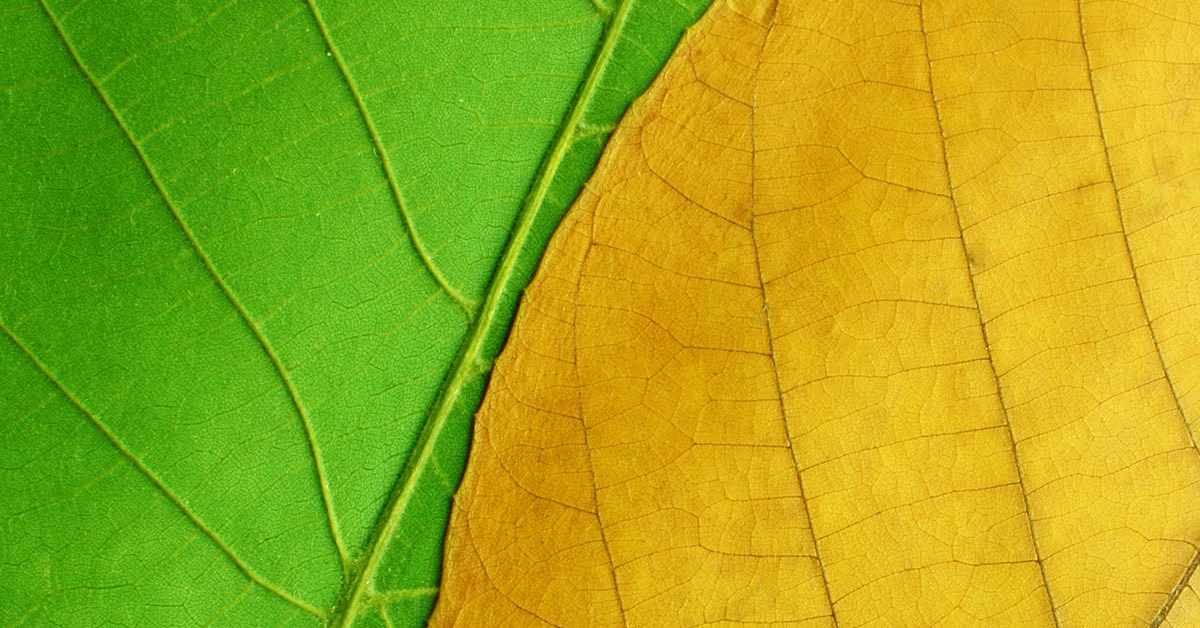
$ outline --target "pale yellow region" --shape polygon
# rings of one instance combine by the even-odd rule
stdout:
[[[1200,600],[1189,574],[1200,542],[1200,452],[1193,438],[1200,408],[1200,10],[1185,0],[1058,1],[717,0],[614,135],[593,179],[553,240],[492,377],[447,541],[445,576],[432,626],[1121,627],[1200,625]]]
[[[1083,5],[1084,24],[1099,111],[1130,249],[1145,307],[1152,323],[1158,349],[1194,438],[1200,430],[1200,321],[1200,96],[1200,3],[1149,1],[1140,4],[1119,2],[1088,2]],[[1121,26],[1136,25],[1136,32]]]
[[[1165,628],[1189,628],[1200,625],[1200,596],[1197,592],[1196,586],[1189,586],[1183,590],[1161,625]]]
[[[1200,4],[1173,2],[1147,2],[1141,5],[1111,2],[1086,2],[1082,10],[1084,32],[1108,158],[1116,187],[1131,259],[1136,270],[1140,294],[1154,334],[1153,338],[1174,393],[1189,428],[1189,439],[1194,447],[1200,424],[1200,346],[1200,208],[1200,100],[1197,96],[1200,80]],[[1163,625],[1178,628],[1200,625],[1199,580],[1191,580],[1178,595]],[[1135,24],[1137,32],[1119,27],[1124,24]]]
[[[923,9],[933,65],[932,82],[947,144],[949,169],[991,353],[1015,439],[1035,533],[1058,622],[1065,626],[1147,626],[1191,554],[1200,514],[1200,454],[1191,438],[1147,320],[1108,160],[1107,146],[1097,111],[1085,39],[1089,23],[1081,21],[1078,2],[1037,0],[1028,2],[931,2]],[[1135,74],[1122,78],[1132,89],[1146,78]],[[1118,19],[1107,26],[1127,29],[1135,23]],[[1152,32],[1124,36],[1153,42]]]
[[[942,141],[929,87],[929,73],[918,7],[886,3],[816,3],[793,4],[779,14],[760,67],[756,117],[756,226],[785,404],[813,523],[839,626],[1049,626],[1053,621],[1026,515],[1010,432],[996,390],[945,170]]]

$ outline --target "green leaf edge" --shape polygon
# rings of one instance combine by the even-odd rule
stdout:
[[[381,138],[317,6],[310,0],[305,0],[363,118],[413,246],[438,285],[466,314],[471,327],[402,470],[370,535],[366,550],[354,561],[349,559],[332,507],[332,498],[313,428],[281,361],[238,299],[220,275],[170,197],[140,144],[86,66],[45,0],[37,0],[78,70],[82,73],[136,153],[149,178],[198,257],[283,376],[285,387],[299,413],[316,465],[323,504],[343,569],[343,584],[332,614],[292,595],[262,577],[236,555],[126,447],[0,320],[0,330],[33,365],[144,475],[255,584],[296,608],[285,622],[303,610],[331,628],[349,628],[367,611],[375,608],[390,627],[385,607],[396,600],[437,596],[439,587],[403,588],[380,593],[370,590],[395,532],[423,474],[432,461],[436,469],[435,452],[446,425],[461,401],[467,414],[473,414],[482,398],[482,387],[473,387],[489,374],[514,316],[517,297],[532,275],[532,264],[520,264],[525,255],[541,256],[551,232],[576,197],[616,124],[593,125],[583,121],[626,26],[634,0],[621,0],[614,10],[599,0],[590,1],[606,23],[601,40],[562,125],[538,169],[492,277],[481,305],[466,298],[445,279],[424,247],[406,208]],[[596,139],[598,145],[595,155],[584,156],[586,171],[567,184],[571,197],[553,216],[543,215],[547,196],[556,183],[561,166],[579,141]],[[696,10],[676,0],[676,6],[698,19],[710,0],[699,0]],[[617,117],[645,86],[620,101]]]
[[[622,0],[606,26],[602,42],[589,67],[587,77],[575,96],[566,123],[561,126],[550,150],[539,169],[532,188],[518,215],[515,228],[491,280],[483,303],[472,322],[467,341],[456,359],[446,384],[434,403],[406,464],[371,535],[361,566],[356,566],[345,595],[336,609],[332,619],[334,628],[346,628],[352,625],[364,603],[364,598],[395,529],[417,485],[417,480],[432,458],[436,443],[456,402],[471,378],[489,373],[493,356],[485,356],[484,341],[497,323],[507,325],[507,317],[497,316],[502,298],[513,278],[517,262],[560,166],[581,127],[583,115],[605,70],[626,21],[633,0]]]

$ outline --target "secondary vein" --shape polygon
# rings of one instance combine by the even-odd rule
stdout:
[[[338,48],[333,41],[323,16],[313,0],[306,0],[307,5],[312,13],[319,30],[354,100],[378,155],[391,192],[414,248],[421,260],[440,287],[454,300],[470,319],[474,318],[478,309],[478,304],[467,298],[448,281],[435,263],[422,242],[404,200],[386,149],[372,117],[354,80]]]
[[[464,387],[471,379],[490,370],[490,364],[482,363],[481,356],[484,341],[495,324],[503,323],[496,318],[500,303],[516,269],[517,262],[559,169],[570,147],[577,138],[587,107],[603,76],[629,14],[633,0],[622,0],[606,29],[603,40],[593,59],[584,82],[577,93],[567,117],[542,164],[532,187],[526,198],[477,316],[472,323],[466,343],[455,362],[441,393],[431,408],[409,461],[393,489],[385,509],[372,533],[363,564],[333,621],[337,628],[349,627],[371,593],[371,583],[390,540],[414,493],[420,476],[433,458],[434,447]]]
[[[840,626],[826,565],[820,550],[820,540],[817,535],[810,505],[804,485],[801,461],[795,448],[778,361],[767,290],[767,283],[762,269],[761,248],[757,237],[755,207],[756,157],[757,152],[756,139],[757,98],[762,58],[777,22],[773,19],[764,34],[758,60],[755,66],[750,107],[751,176],[749,233],[754,252],[754,259],[758,280],[758,286],[763,306],[763,317],[769,354],[775,386],[780,404],[780,416],[782,420],[787,447],[794,465],[798,488],[813,545],[813,559],[819,571],[825,600],[829,609],[829,616],[835,628]]]
[[[1193,449],[1200,453],[1200,445],[1184,410],[1179,393],[1168,369],[1154,325],[1147,308],[1138,270],[1129,240],[1129,231],[1122,206],[1121,196],[1112,162],[1098,95],[1095,84],[1093,65],[1083,23],[1083,0],[1077,0],[1079,16],[1079,34],[1086,64],[1086,72],[1093,103],[1097,116],[1097,126],[1105,158],[1107,173],[1112,186],[1115,205],[1121,228],[1121,233],[1128,263],[1138,297],[1140,308],[1147,325],[1163,375],[1187,434]]]
[[[598,493],[593,448],[586,424],[583,431],[585,449],[587,456],[593,499],[596,508],[591,513],[596,520],[602,543],[609,566],[609,573],[624,628],[629,628],[629,612],[622,596],[611,547],[600,510],[600,497]],[[574,385],[580,387],[579,363],[578,314],[581,307],[580,298],[583,272],[587,269],[591,251],[595,250],[594,224],[595,213],[593,210],[591,217],[589,244],[575,280],[574,301],[572,311],[572,340]],[[583,421],[582,407],[579,407],[579,415],[573,419]]]
[[[1171,393],[1193,450],[1200,453],[1200,446],[1181,402],[1180,397],[1170,373],[1145,301],[1137,267],[1129,241],[1129,233],[1113,166],[1094,77],[1094,69],[1084,27],[1083,0],[1078,0],[1079,26],[1080,41],[1084,54],[1087,75],[1093,103],[1097,116],[1097,124],[1108,174],[1112,187],[1126,253],[1142,313],[1146,320],[1147,327],[1166,382]],[[1159,628],[1169,615],[1172,608],[1184,590],[1189,586],[1190,580],[1200,564],[1200,548],[1197,548],[1192,559],[1151,623],[1149,628]]]
[[[82,403],[59,379],[1,320],[0,330],[17,348],[68,401],[92,423],[120,454],[136,468],[194,525],[202,532],[254,583],[293,605],[320,618],[325,619],[325,612],[293,596],[260,576],[247,564],[210,528],[177,497],[156,474],[152,471],[111,431],[107,425]]]
[[[314,463],[319,487],[331,535],[345,571],[349,564],[349,558],[342,540],[333,506],[331,491],[316,438],[305,407],[301,401],[297,390],[282,362],[258,326],[221,276],[185,221],[150,162],[141,145],[136,139],[104,91],[84,63],[44,0],[39,0],[42,8],[78,68],[97,94],[120,129],[134,149],[153,184],[191,246],[215,282],[257,340],[278,373],[296,409],[303,427]]]
[[[963,260],[968,262],[965,270],[977,313],[988,364],[993,376],[997,399],[1001,409],[1024,506],[1024,511],[1034,552],[1034,556],[1041,578],[1055,628],[1061,628],[1062,624],[1046,572],[1044,559],[1035,529],[1028,491],[1025,484],[1024,473],[1019,462],[1019,456],[1015,437],[1013,433],[1010,412],[1002,391],[1000,378],[992,352],[992,344],[989,338],[974,274],[971,270],[967,251],[966,236],[949,164],[947,138],[939,104],[934,90],[933,63],[929,45],[929,32],[926,25],[924,6],[924,1],[918,3],[918,15],[924,50],[928,63],[929,94],[938,130],[949,199],[956,221]]]
[[[365,604],[369,606],[384,606],[398,600],[425,597],[431,597],[437,594],[439,587],[426,587],[424,588],[418,588],[390,591],[386,593],[372,595]]]

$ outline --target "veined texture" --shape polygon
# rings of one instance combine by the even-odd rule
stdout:
[[[157,628],[398,628],[424,626],[434,605],[450,501],[464,467],[472,418],[517,304],[554,228],[574,199],[628,103],[652,81],[684,29],[699,17],[709,0],[487,0],[428,2],[405,0],[0,0],[0,627],[13,628],[123,626]]]
[[[1184,1],[853,1],[718,2],[692,31],[658,80],[618,129],[595,175],[554,239],[529,292],[478,417],[468,474],[456,500],[435,626],[1025,626],[1036,627],[1195,626],[1200,620],[1193,578],[1200,534],[1200,120],[1200,6]]]

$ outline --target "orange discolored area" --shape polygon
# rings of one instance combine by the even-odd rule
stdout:
[[[1118,627],[1199,625],[1196,567],[1200,540],[1200,82],[1200,5],[1187,1],[717,1],[614,135],[598,170],[556,236],[529,291],[480,413],[468,473],[457,498],[434,626]]]

